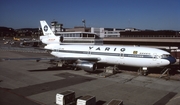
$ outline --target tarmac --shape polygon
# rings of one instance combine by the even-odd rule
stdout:
[[[124,72],[115,74],[105,78],[99,76],[99,73],[88,73],[82,70],[75,71],[62,68],[54,69],[46,69],[51,66],[47,61],[42,61],[38,62],[34,61],[23,61],[19,60],[17,61],[4,61],[0,62],[0,105],[24,105],[22,104],[29,105],[56,105],[55,100],[56,93],[60,93],[69,90],[75,91],[76,98],[87,95],[91,95],[96,97],[96,105],[105,105],[113,99],[117,99],[122,100],[124,105],[178,105],[180,102],[180,80],[168,80],[161,78],[154,77],[148,76],[142,76],[135,74]],[[47,53],[35,52],[28,51],[22,50],[15,51],[11,50],[9,51],[0,49],[0,58],[20,58],[27,57],[25,58],[38,57],[53,57]]]

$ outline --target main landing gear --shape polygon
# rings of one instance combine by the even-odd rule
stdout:
[[[117,65],[113,65],[115,66],[108,66],[104,68],[104,71],[105,73],[109,73],[113,74],[117,73],[119,69]]]
[[[110,66],[104,67],[104,72],[99,74],[100,77],[107,77],[113,75],[117,73],[119,69],[117,65],[113,65],[115,66]]]
[[[72,63],[73,62],[59,61],[50,61],[51,65],[49,68],[53,69],[51,68],[64,68],[68,69],[68,68],[75,71],[80,70],[80,68],[79,68]]]
[[[140,67],[138,70],[138,75],[142,75],[146,76],[148,72],[147,67]]]
[[[63,63],[60,61],[50,60],[50,67],[46,68],[49,69],[51,70],[52,69],[60,69],[58,68],[63,67]]]

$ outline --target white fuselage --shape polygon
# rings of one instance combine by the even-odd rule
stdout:
[[[64,45],[54,44],[50,44],[44,47],[47,49],[51,49],[54,50],[50,53],[53,55],[57,57],[76,57],[97,58],[101,59],[96,63],[104,63],[111,64],[128,66],[141,67],[156,67],[165,66],[170,64],[170,61],[166,59],[165,59],[167,55],[171,55],[167,52],[159,49],[143,47],[125,46],[112,46],[94,45]]]

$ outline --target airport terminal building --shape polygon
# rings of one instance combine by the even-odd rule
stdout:
[[[77,28],[77,26],[73,28],[63,28],[63,24],[58,24],[58,22],[57,21],[53,21],[52,23],[51,21],[51,28],[54,33],[58,35],[59,34],[63,32],[88,32],[89,34],[91,33],[95,35],[94,37],[106,38],[113,37],[136,37],[140,38],[141,37],[148,37],[159,38],[157,37],[163,38],[163,37],[165,38],[172,37],[170,38],[175,37],[180,37],[180,31],[166,30],[160,30],[156,31],[152,30],[141,30],[134,28],[127,28],[123,29],[119,28],[100,28],[92,27],[78,26]]]
[[[80,26],[76,26],[73,28],[65,28],[64,29],[63,24],[60,24],[56,21],[52,21],[51,24],[51,28],[53,32],[57,35],[61,35],[59,34],[63,32],[72,32],[72,35],[63,35],[66,37],[75,37],[80,35],[77,35],[78,32],[82,34],[82,35],[79,36],[90,37],[98,37],[103,38],[120,37],[125,37],[129,38],[134,37],[132,38],[137,37],[139,38],[142,37],[146,38],[144,37],[163,38],[170,38],[174,37],[175,38],[180,37],[180,31],[166,30],[160,30],[156,31],[152,30],[141,30],[134,28],[127,28],[123,29],[119,28],[102,28],[92,27]],[[40,28],[30,28],[14,29],[6,27],[0,27],[0,36],[11,36],[9,37],[16,36],[29,36],[38,37],[43,34]],[[66,33],[62,33],[64,34]],[[86,35],[87,34],[89,35]]]

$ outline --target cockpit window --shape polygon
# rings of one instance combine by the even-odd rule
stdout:
[[[171,56],[172,55],[166,54],[164,54],[160,57],[165,58],[167,58]]]

